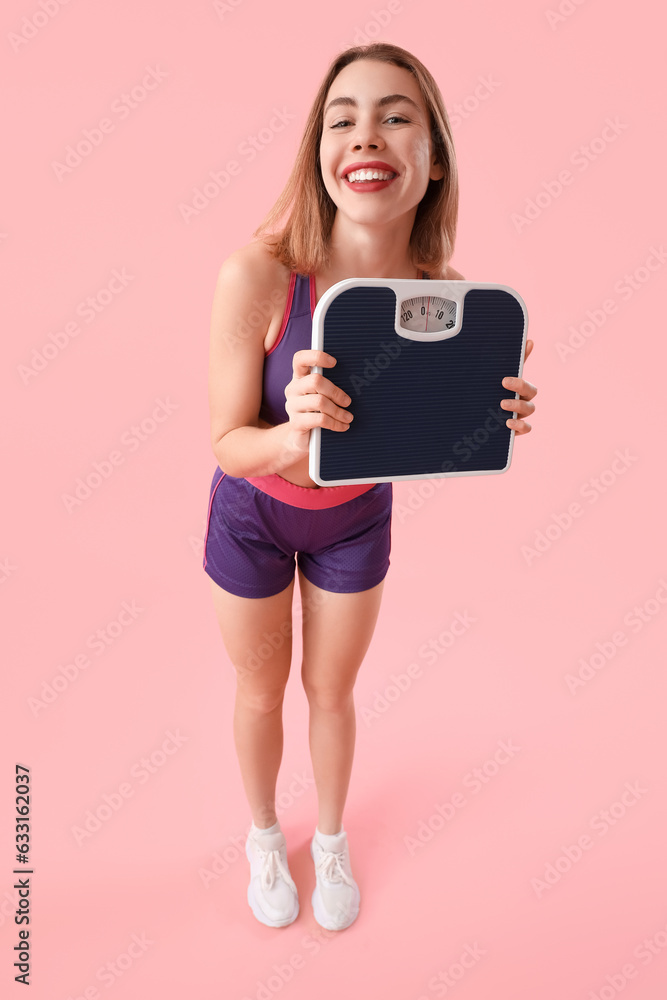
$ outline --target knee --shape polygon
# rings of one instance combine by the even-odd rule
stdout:
[[[341,713],[348,711],[353,704],[353,694],[350,688],[338,686],[314,686],[304,682],[304,687],[310,706],[326,712]]]
[[[237,700],[247,709],[259,715],[269,714],[281,706],[284,698],[284,687],[274,688],[253,688],[240,683],[237,687]]]

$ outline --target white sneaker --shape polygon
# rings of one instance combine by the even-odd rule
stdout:
[[[351,872],[346,832],[341,830],[339,851],[326,851],[320,844],[315,833],[311,842],[311,855],[315,863],[316,875],[316,886],[312,895],[312,903],[315,918],[320,925],[329,930],[341,930],[349,926],[356,918],[359,912],[360,892]]]
[[[246,852],[251,868],[251,875],[247,895],[249,904],[256,918],[267,926],[276,927],[284,926],[294,921],[299,913],[297,889],[288,869],[285,837],[281,830],[272,834],[264,834],[251,829],[246,840]]]

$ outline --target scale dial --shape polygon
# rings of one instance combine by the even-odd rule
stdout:
[[[451,329],[455,326],[457,305],[453,300],[433,295],[421,295],[401,301],[400,308],[401,326],[411,331],[418,332],[440,332]]]

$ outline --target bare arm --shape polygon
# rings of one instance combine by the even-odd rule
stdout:
[[[333,367],[337,361],[325,352],[309,349],[295,352],[293,359],[293,377],[285,390],[288,421],[274,426],[259,418],[263,387],[264,339],[268,325],[266,318],[250,323],[246,317],[272,314],[266,306],[276,302],[275,269],[256,246],[250,245],[231,255],[221,266],[214,295],[211,324],[209,384],[212,447],[220,468],[232,476],[240,478],[278,473],[294,465],[308,455],[310,430],[316,426],[342,432],[348,428],[352,416],[344,409],[352,400],[323,374],[311,372],[312,366]]]
[[[273,297],[279,290],[272,288],[270,267],[257,248],[250,246],[241,249],[226,259],[220,268],[213,299],[210,334],[209,397],[212,448],[220,468],[232,476],[239,477],[266,475],[286,469],[302,457],[303,452],[294,453],[290,448],[290,429],[289,422],[274,427],[258,417],[261,402],[264,355],[264,337],[268,328],[267,305],[276,301]],[[252,325],[246,318],[251,315],[265,317]]]

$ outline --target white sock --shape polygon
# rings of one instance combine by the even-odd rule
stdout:
[[[257,827],[253,820],[252,826],[253,832],[264,834],[271,834],[276,833],[280,831],[280,825],[279,820],[275,820],[277,821],[271,826],[267,828],[261,828]]]
[[[316,839],[326,851],[336,851],[341,845],[341,835],[344,831],[342,824],[339,833],[333,835],[320,833],[322,832],[316,826]]]

